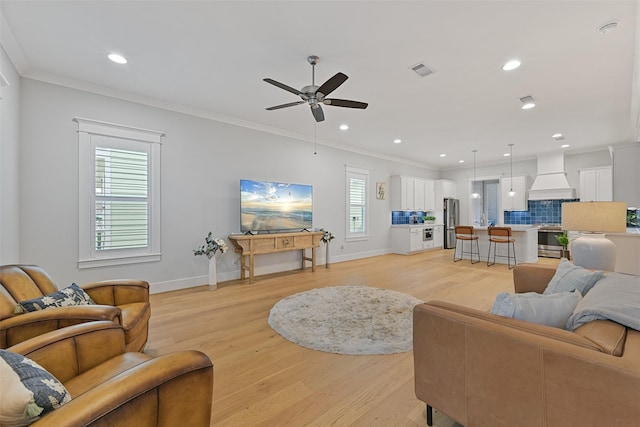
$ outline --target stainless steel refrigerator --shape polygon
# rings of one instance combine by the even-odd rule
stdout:
[[[445,232],[444,239],[444,249],[450,249],[455,248],[456,241],[455,226],[459,224],[459,199],[445,198],[443,202],[443,208],[444,228]]]

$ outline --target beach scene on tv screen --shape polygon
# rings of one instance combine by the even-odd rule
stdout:
[[[241,180],[241,225],[242,231],[257,231],[310,229],[312,225],[312,185],[306,185],[246,180]]]

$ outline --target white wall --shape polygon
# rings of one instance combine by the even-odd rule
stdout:
[[[579,171],[580,169],[611,165],[612,161],[607,149],[592,152],[571,154],[572,153],[566,153],[564,158],[565,162],[565,170],[567,177],[570,186],[576,189],[577,198],[579,195]],[[470,194],[468,190],[468,180],[473,178],[473,168],[466,168],[443,171],[440,177],[453,180],[457,182],[457,193],[460,200],[460,218],[461,222],[466,222],[469,206]],[[510,173],[510,165],[508,160],[502,163],[484,166],[477,166],[476,171],[477,180],[498,177],[509,177]],[[528,176],[531,184],[537,173],[537,160],[531,159],[532,160],[514,161],[513,166],[513,176]],[[498,221],[503,222],[502,215]]]
[[[20,262],[38,264],[44,267],[61,286],[70,283],[125,277],[147,279],[156,291],[207,283],[207,257],[194,257],[191,250],[203,243],[208,230],[221,237],[239,231],[239,180],[243,178],[309,184],[314,187],[314,228],[324,227],[337,235],[331,244],[331,262],[387,253],[390,247],[390,197],[383,201],[375,199],[375,182],[388,182],[391,175],[400,173],[436,179],[436,172],[382,159],[339,150],[319,145],[315,156],[313,144],[302,141],[32,80],[22,79],[20,183]],[[76,116],[166,132],[162,149],[162,260],[158,262],[115,267],[78,270],[78,164],[76,124],[71,121]],[[345,164],[370,170],[370,239],[362,242],[345,242]],[[300,253],[290,252],[256,257],[256,274],[296,268],[300,265]],[[222,256],[218,264],[219,280],[239,278],[238,255],[230,251]],[[319,250],[320,263],[324,261],[324,250]]]
[[[441,177],[452,180],[457,182],[457,195],[460,202],[460,219],[461,223],[467,223],[470,203],[470,195],[468,184],[469,180],[473,180],[474,174],[473,167],[442,171]],[[510,176],[510,163],[507,161],[496,164],[476,167],[476,179],[480,180],[491,179]],[[536,159],[513,163],[513,176],[524,176],[535,177],[537,164]],[[502,224],[503,216],[499,215],[498,221]]]
[[[614,201],[626,201],[629,207],[640,207],[640,142],[614,147]]]
[[[0,265],[19,262],[20,243],[19,238],[19,172],[18,168],[19,158],[19,120],[20,88],[21,80],[3,48],[0,46],[0,71],[9,84],[5,87],[0,82],[0,217]]]

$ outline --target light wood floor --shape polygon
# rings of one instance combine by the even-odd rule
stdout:
[[[497,293],[501,291],[513,292],[511,271],[504,265],[487,266],[483,263],[472,265],[467,261],[452,263],[452,250],[439,250],[410,256],[387,255],[317,267],[315,272],[305,270],[258,277],[253,285],[236,281],[220,284],[218,290],[211,291],[205,286],[151,296],[152,314],[147,352],[156,355],[186,349],[197,349],[206,353],[214,363],[214,395],[211,425],[220,426],[426,426],[425,405],[415,398],[413,380],[413,357],[411,352],[393,355],[359,356],[338,355],[305,349],[285,340],[268,326],[267,319],[271,307],[283,297],[315,288],[340,285],[363,285],[385,288],[403,292],[425,301],[433,299],[443,300],[481,309],[489,309]],[[439,427],[450,427],[458,424],[436,411],[433,422]],[[556,260],[540,259],[545,263],[557,263]]]

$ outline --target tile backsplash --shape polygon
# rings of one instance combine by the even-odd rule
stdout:
[[[392,225],[410,224],[411,217],[416,217],[419,223],[423,223],[423,217],[427,214],[422,211],[392,211]]]
[[[504,224],[561,224],[561,205],[565,202],[578,202],[580,199],[562,199],[560,200],[532,200],[528,201],[528,211],[506,211],[504,214]]]

